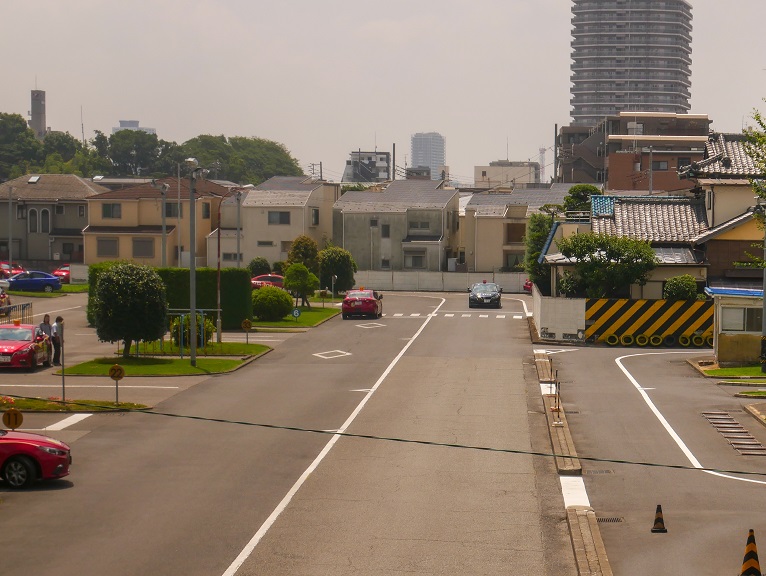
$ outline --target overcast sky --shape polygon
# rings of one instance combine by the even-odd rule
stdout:
[[[200,134],[267,138],[284,144],[308,174],[309,164],[323,162],[324,178],[339,181],[349,152],[356,149],[390,151],[395,143],[397,165],[409,164],[411,134],[435,130],[447,138],[447,160],[453,177],[472,185],[474,167],[497,159],[538,160],[540,147],[546,148],[546,176],[551,177],[555,127],[570,123],[571,5],[570,0],[388,0],[373,2],[338,0],[4,0],[0,1],[2,63],[0,112],[28,114],[31,89],[46,90],[47,126],[82,138],[81,109],[85,136],[89,141],[98,129],[108,135],[121,119],[139,120],[142,126],[156,128],[159,138],[180,143]],[[692,113],[709,114],[715,130],[737,132],[750,121],[754,107],[766,112],[766,38],[761,29],[766,17],[766,0],[693,0]]]

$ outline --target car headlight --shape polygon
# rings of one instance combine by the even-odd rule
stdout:
[[[46,446],[38,446],[39,449],[52,455],[59,456],[66,456],[67,452],[64,450]]]

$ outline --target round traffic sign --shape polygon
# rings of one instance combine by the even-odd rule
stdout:
[[[292,310],[292,316],[297,319],[301,314],[301,313],[300,309],[296,308]]]
[[[123,367],[117,364],[116,364],[109,368],[109,375],[112,380],[118,381],[122,379],[125,375],[125,371]]]
[[[241,324],[241,328],[246,331],[249,331],[252,327],[252,322],[248,319],[244,319]]]
[[[5,426],[10,429],[16,429],[20,427],[23,421],[23,417],[22,413],[18,410],[14,408],[10,408],[4,412],[2,419]]]

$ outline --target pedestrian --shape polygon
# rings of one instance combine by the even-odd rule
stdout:
[[[52,326],[52,338],[54,354],[53,355],[53,365],[60,366],[61,349],[62,343],[61,335],[63,332],[63,319],[61,316],[57,316],[53,325]]]
[[[39,327],[45,335],[46,334],[49,338],[52,336],[52,328],[50,322],[50,316],[46,313],[43,320],[40,324]]]

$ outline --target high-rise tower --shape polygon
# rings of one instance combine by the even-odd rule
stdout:
[[[573,39],[572,44],[572,95],[571,100],[573,125],[595,125],[607,116],[614,116],[623,111],[684,113],[689,111],[691,63],[692,6],[685,0],[572,0]]]
[[[411,163],[413,168],[424,167],[430,167],[432,180],[440,180],[449,176],[445,173],[442,177],[442,172],[446,170],[446,140],[441,134],[434,132],[427,133],[417,133],[411,136]]]
[[[39,90],[31,90],[31,108],[29,126],[34,132],[37,139],[41,140],[45,137],[47,132],[46,123],[45,91]]]

